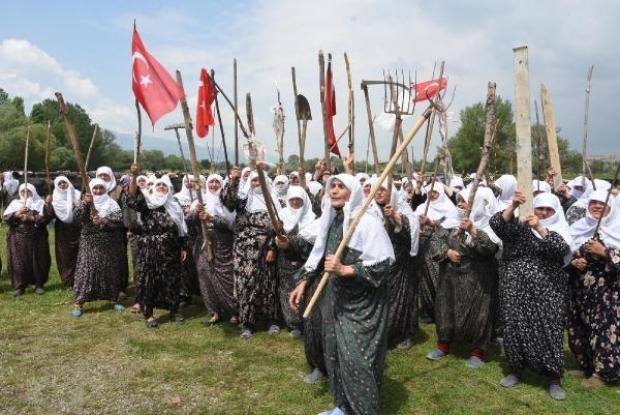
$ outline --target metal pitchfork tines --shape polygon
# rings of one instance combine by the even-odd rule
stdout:
[[[401,68],[400,73],[396,69],[393,76],[391,70],[383,71],[384,81],[383,80],[384,91],[384,112],[389,114],[402,115],[413,115],[415,108],[415,102],[412,98],[411,91],[416,82],[412,83],[411,72],[408,72],[408,83],[405,83],[405,75],[403,70]]]

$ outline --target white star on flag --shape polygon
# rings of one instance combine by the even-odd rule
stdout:
[[[150,79],[150,75],[141,75],[141,79],[140,84],[145,87],[149,86],[148,85],[148,84],[153,83]]]

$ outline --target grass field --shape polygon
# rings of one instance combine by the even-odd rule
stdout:
[[[285,332],[274,338],[260,332],[247,342],[239,341],[237,328],[227,324],[206,329],[200,322],[207,317],[198,302],[183,311],[189,319],[183,324],[164,324],[157,330],[146,330],[141,317],[127,312],[117,313],[106,303],[89,304],[80,319],[70,317],[72,301],[70,292],[61,287],[54,263],[45,296],[37,296],[30,290],[20,298],[12,299],[6,268],[6,224],[0,230],[0,248],[4,265],[0,286],[0,414],[314,414],[332,406],[327,382],[309,386],[301,381],[306,369],[302,343],[289,337]],[[510,390],[504,390],[498,385],[505,362],[495,353],[484,367],[476,373],[465,367],[463,356],[447,358],[440,362],[430,362],[423,357],[434,345],[436,339],[433,325],[423,325],[414,347],[408,351],[391,351],[388,356],[381,404],[384,414],[488,414],[509,413],[616,414],[620,412],[620,387],[606,387],[593,391],[584,389],[578,379],[566,378],[564,384],[569,398],[562,403],[549,399],[542,379],[533,375],[527,376],[524,383]],[[568,366],[574,368],[574,361],[566,351]]]

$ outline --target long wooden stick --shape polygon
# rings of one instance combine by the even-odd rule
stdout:
[[[519,190],[526,195],[526,202],[520,207],[520,215],[523,219],[526,215],[533,213],[532,196],[533,192],[532,187],[532,167],[531,158],[532,152],[531,139],[530,108],[529,71],[528,50],[527,46],[522,46],[513,49],[514,57],[514,76],[515,98],[515,114],[516,136],[517,174]]]
[[[582,152],[582,176],[585,177],[587,176],[587,160],[586,162],[587,154],[588,126],[589,110],[591,88],[591,82],[594,65],[590,65],[588,69],[585,103],[583,129]],[[592,177],[590,178],[594,184]]]
[[[348,123],[349,127],[348,132],[349,141],[348,144],[349,150],[349,154],[354,154],[355,150],[355,146],[354,127],[355,123],[354,106],[354,93],[352,85],[352,80],[350,62],[347,53],[344,53],[344,57],[347,75],[348,95]],[[353,167],[355,162],[353,159]]]
[[[26,186],[28,183],[28,168],[29,150],[29,146],[31,130],[31,126],[30,121],[28,121],[26,135],[25,143],[24,156],[24,185]],[[27,195],[24,199],[24,200],[27,199]]]
[[[180,100],[185,124],[185,130],[188,142],[189,152],[192,167],[194,186],[194,190],[196,191],[198,202],[202,205],[204,204],[200,178],[200,174],[194,141],[192,132],[193,128],[191,117],[188,106],[183,86],[181,73],[178,69],[176,72],[176,77],[177,83],[182,93],[182,96]],[[200,220],[203,239],[203,245],[202,247],[206,254],[209,261],[213,260],[213,252],[206,225],[206,224]]]
[[[561,165],[557,140],[557,135],[553,107],[550,95],[545,85],[541,84],[541,101],[543,112],[543,118],[545,125],[549,154],[550,164],[555,173],[553,177],[554,187],[556,190],[562,182],[562,176]]]
[[[59,111],[63,119],[65,127],[74,151],[74,155],[77,163],[82,183],[82,192],[85,194],[90,193],[90,189],[88,185],[89,180],[85,169],[85,165],[80,146],[80,143],[74,128],[68,115],[63,96],[60,92],[56,92],[55,95],[58,101],[59,107]]]
[[[237,66],[237,62],[236,57],[233,61],[233,71],[234,105],[234,110],[236,114],[238,110],[238,89]],[[238,137],[239,129],[239,121],[237,115],[235,118],[235,127],[234,131],[235,145],[235,165],[239,166],[239,135]]]
[[[319,60],[319,67],[320,75],[319,73],[320,93],[320,101],[322,112],[323,123],[324,139],[324,157],[326,165],[328,171],[331,172],[330,157],[330,149],[328,141],[327,124],[327,115],[326,110],[325,99],[330,99],[333,97],[325,97],[325,60],[324,55],[322,50],[319,50],[318,58]]]
[[[48,194],[52,194],[52,185],[50,176],[49,165],[50,142],[51,136],[51,121],[48,120],[47,127],[47,131],[45,147],[45,152],[44,163],[46,178],[46,182]]]
[[[293,88],[295,103],[295,111],[297,128],[298,134],[299,156],[299,167],[298,169],[300,177],[300,185],[305,189],[307,185],[306,183],[305,172],[304,148],[304,144],[306,144],[302,142],[302,132],[300,116],[300,112],[298,98],[298,92],[296,80],[296,74],[295,67],[291,67],[291,72]]]
[[[96,123],[94,126],[93,132],[89,146],[85,162],[85,170],[88,171],[88,169],[89,163],[97,133],[98,129],[98,125]]]
[[[134,147],[134,164],[139,163],[141,152],[142,143],[141,142],[142,131],[141,112],[139,103],[137,99],[135,101],[136,112],[137,112],[138,129],[136,133]]]
[[[426,162],[432,139],[432,134],[435,118],[435,110],[429,120],[427,126],[425,138],[423,151],[423,155],[421,167],[421,175],[424,175],[426,166]],[[439,79],[440,84],[443,77],[445,66],[445,61],[440,62]],[[432,98],[435,103],[438,103],[440,98],[440,91],[438,91],[436,96]],[[434,76],[434,69],[433,71],[433,78]]]
[[[369,138],[371,142],[374,162],[374,166],[375,174],[379,174],[379,161],[377,148],[374,127],[374,123],[375,117],[372,116],[369,97],[368,86],[363,83],[361,87],[364,93],[367,115],[369,130]]]
[[[370,205],[374,199],[378,190],[390,171],[391,171],[402,152],[405,151],[419,130],[431,114],[431,107],[428,107],[407,135],[385,167],[376,185],[372,187],[370,192],[361,208],[350,224],[339,245],[334,255],[337,259],[341,257],[356,228]],[[320,281],[313,295],[304,312],[303,316],[306,320],[310,315],[314,307],[330,277],[330,272],[324,272]]]
[[[216,93],[215,100],[215,105],[218,121],[222,142],[223,150],[225,159],[226,171],[230,171],[230,165],[228,155],[227,147],[225,138],[225,134],[223,125],[221,115],[218,98]],[[211,79],[214,83],[214,70],[211,70]],[[213,88],[215,89],[215,84],[213,84]]]

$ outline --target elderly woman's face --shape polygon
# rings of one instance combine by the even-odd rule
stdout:
[[[438,191],[434,190],[431,193],[431,201],[434,201],[438,199],[440,195]]]
[[[106,182],[110,182],[111,181],[111,177],[106,173],[101,173],[96,177]]]
[[[300,180],[298,175],[290,175],[289,178],[290,183],[293,185],[299,185],[300,181]]]
[[[163,194],[169,193],[168,192],[168,187],[165,183],[161,182],[158,182],[155,187],[156,192]]]
[[[288,202],[289,206],[294,209],[300,209],[303,207],[304,203],[303,199],[298,197],[295,197],[288,200]]]
[[[21,197],[26,198],[31,198],[33,195],[31,191],[26,189],[22,189],[20,192]]]
[[[260,186],[260,182],[258,178],[259,177],[256,177],[252,179],[250,183],[251,188],[253,189]]]
[[[534,209],[534,212],[538,219],[546,219],[554,215],[555,214],[555,210],[550,207],[546,207],[542,206],[544,207],[539,207]]]
[[[375,201],[380,205],[385,205],[389,203],[388,197],[388,193],[386,188],[382,186],[377,191],[375,197]]]
[[[209,191],[213,192],[217,192],[221,187],[220,182],[216,179],[212,179],[212,180],[208,182],[208,187]]]
[[[140,188],[143,189],[146,187],[146,180],[145,178],[142,178],[138,179],[137,183]]]
[[[331,203],[332,207],[337,208],[342,208],[349,199],[351,193],[349,189],[345,186],[343,182],[337,179],[333,179],[331,183],[330,190],[329,188]]]
[[[600,219],[602,215],[604,217],[608,215],[610,211],[610,207],[604,203],[599,201],[593,200],[589,203],[588,208],[588,210],[592,217],[593,217],[598,220],[599,219]]]
[[[93,195],[98,196],[105,194],[105,189],[103,185],[97,185],[93,187],[92,191]]]
[[[468,207],[468,201],[467,201],[461,196],[459,196],[457,202],[457,206],[459,209],[466,210]]]
[[[68,182],[64,180],[62,180],[58,182],[58,185],[59,189],[64,190],[66,190],[69,186]]]

